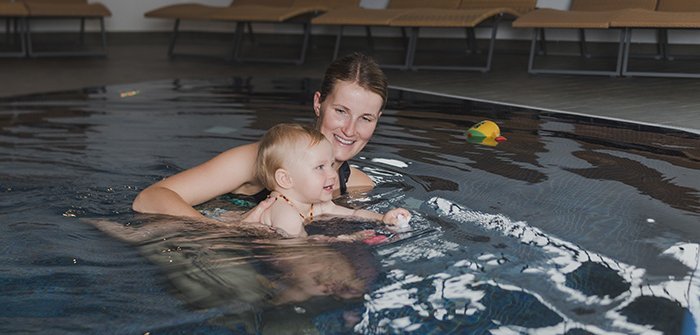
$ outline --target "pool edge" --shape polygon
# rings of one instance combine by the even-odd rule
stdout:
[[[607,116],[603,116],[583,113],[553,109],[514,103],[505,102],[493,100],[458,95],[417,89],[394,85],[389,85],[389,88],[407,91],[417,93],[429,94],[443,97],[465,99],[473,101],[487,103],[503,105],[511,107],[525,108],[530,109],[539,110],[551,113],[556,113],[595,118],[618,122],[622,122],[636,124],[645,126],[656,127],[679,131],[700,135],[700,129],[686,128],[670,125],[633,120],[626,119]]]

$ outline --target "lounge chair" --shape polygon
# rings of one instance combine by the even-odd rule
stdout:
[[[457,9],[428,9],[414,10],[400,15],[391,20],[390,25],[395,27],[410,28],[411,32],[409,46],[406,57],[407,61],[406,67],[413,69],[460,70],[475,70],[485,72],[490,70],[494,47],[497,35],[498,26],[504,17],[515,18],[534,9],[536,4],[536,0],[462,0]],[[476,41],[474,29],[478,27],[490,28],[490,39],[485,65],[458,66],[442,65],[414,65],[415,57],[420,28],[454,28],[465,29],[470,52],[476,54]]]
[[[221,11],[233,9],[240,7],[249,6],[289,7],[293,4],[293,0],[234,0],[227,6],[214,6],[195,3],[187,3],[168,5],[147,12],[143,15],[148,18],[174,19],[173,33],[171,39],[168,50],[168,55],[171,59],[176,56],[203,56],[199,54],[196,55],[184,53],[175,53],[175,47],[179,36],[181,21],[212,21],[215,14]],[[231,51],[231,58],[224,57],[231,60],[235,51]]]
[[[700,78],[700,73],[682,72],[629,70],[630,48],[633,29],[653,29],[658,32],[659,42],[658,58],[670,62],[673,58],[668,53],[668,30],[696,29],[700,28],[700,1],[686,0],[658,0],[658,5],[656,11],[648,10],[640,10],[630,11],[616,17],[610,23],[611,27],[625,29],[624,55],[622,69],[622,76],[629,76],[670,77]]]
[[[346,8],[357,8],[360,0],[296,0],[288,7],[275,7],[259,5],[241,6],[235,6],[219,11],[211,17],[215,20],[237,22],[235,44],[235,51],[234,58],[239,61],[276,62],[300,64],[304,63],[311,31],[311,19],[322,13],[332,10],[342,10]],[[245,57],[241,56],[244,41],[242,37],[246,28],[251,29],[251,23],[296,24],[301,24],[303,30],[300,51],[297,58],[289,58],[269,57],[265,58],[255,57]]]
[[[26,57],[25,28],[26,18],[28,14],[28,11],[22,3],[11,0],[0,0],[0,19],[4,19],[6,22],[5,31],[6,39],[5,44],[10,47],[15,43],[12,42],[19,42],[19,50],[0,51],[0,57]]]
[[[390,27],[392,20],[413,10],[420,11],[427,9],[457,9],[461,0],[435,0],[431,1],[415,0],[391,0],[386,9],[350,8],[342,8],[329,11],[315,18],[311,21],[313,25],[330,25],[339,27],[336,38],[333,59],[337,58],[340,50],[341,42],[345,27],[350,26],[360,26],[365,27],[367,37],[370,43],[370,48],[373,48],[371,32],[371,27]],[[403,64],[382,64],[383,67],[388,67],[407,68],[409,59],[406,58]],[[406,35],[405,29],[401,29],[405,40],[409,40]],[[410,42],[406,44],[407,56],[410,46]]]
[[[100,3],[90,3],[86,0],[22,0],[29,12],[27,23],[27,40],[28,54],[30,57],[53,56],[106,56],[106,34],[104,18],[112,15],[109,9]],[[31,22],[40,19],[80,19],[80,44],[84,45],[85,27],[85,23],[87,19],[95,19],[99,21],[100,27],[100,35],[101,39],[100,50],[94,51],[90,50],[66,51],[35,51],[32,42],[32,37]]]
[[[620,42],[618,47],[616,64],[614,70],[605,69],[599,70],[577,69],[555,69],[535,68],[535,61],[538,37],[542,39],[543,47],[546,42],[544,30],[552,28],[559,29],[575,29],[579,31],[580,56],[589,57],[586,48],[585,29],[595,29],[606,30],[610,29],[610,22],[618,15],[628,10],[639,9],[655,10],[657,0],[572,0],[570,10],[538,9],[521,16],[513,22],[513,27],[520,28],[533,28],[532,39],[528,67],[529,72],[535,74],[542,73],[565,74],[600,75],[619,76],[621,71],[623,51],[624,31],[620,31]],[[546,49],[542,47],[542,51],[546,55]]]

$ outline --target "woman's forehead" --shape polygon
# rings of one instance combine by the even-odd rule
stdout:
[[[329,97],[328,102],[334,105],[340,105],[357,112],[362,112],[362,114],[372,114],[376,115],[380,113],[381,107],[383,103],[382,97],[368,89],[364,88],[353,82],[339,82],[335,87],[333,91]]]

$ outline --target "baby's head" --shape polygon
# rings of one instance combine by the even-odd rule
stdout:
[[[278,188],[275,174],[280,169],[287,169],[290,165],[296,161],[303,160],[308,151],[316,147],[321,143],[328,142],[324,135],[319,131],[313,128],[293,123],[283,123],[270,128],[261,139],[256,160],[256,177],[264,187],[270,190],[274,190]]]

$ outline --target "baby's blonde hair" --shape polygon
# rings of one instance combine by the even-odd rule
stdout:
[[[275,172],[279,169],[283,167],[286,157],[301,153],[300,145],[306,144],[306,147],[311,147],[316,145],[322,141],[326,140],[325,136],[319,131],[313,128],[294,123],[283,123],[270,128],[261,139],[258,150],[256,161],[256,171],[255,175],[257,179],[263,186],[269,190],[273,190],[277,188],[277,184],[275,178]]]

